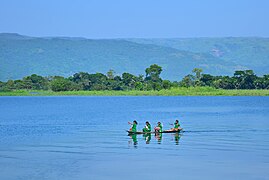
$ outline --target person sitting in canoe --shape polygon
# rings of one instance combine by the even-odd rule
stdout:
[[[162,132],[162,126],[161,122],[158,122],[156,127],[154,129],[156,133],[161,132]]]
[[[151,132],[151,126],[149,122],[147,120],[145,127],[143,128],[143,132]]]
[[[138,124],[136,120],[134,120],[133,123],[129,122],[127,123],[133,126],[130,128],[131,133],[132,132],[136,132],[137,130],[137,124]]]
[[[181,128],[178,120],[176,120],[174,124],[174,128],[171,128],[170,131],[179,131],[183,128]],[[173,125],[172,123],[171,125]]]

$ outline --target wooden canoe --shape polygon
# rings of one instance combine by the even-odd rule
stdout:
[[[161,132],[146,132],[138,131],[134,132],[127,130],[125,130],[129,133],[127,134],[151,134],[166,133],[172,133],[183,132],[183,129],[179,129],[181,130],[175,130],[173,131],[169,130],[165,130]]]

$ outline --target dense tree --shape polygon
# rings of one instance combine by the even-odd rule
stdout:
[[[258,78],[257,77],[254,73],[253,70],[246,70],[244,71],[235,71],[234,75],[235,81],[235,85],[236,89],[254,89],[255,87],[254,81]]]
[[[6,89],[9,90],[14,90],[15,88],[15,84],[13,80],[8,80],[6,84]]]
[[[73,86],[71,81],[63,77],[60,77],[58,76],[54,78],[51,82],[51,89],[54,91],[67,91],[74,90],[74,86]]]
[[[115,74],[114,70],[109,70],[106,75],[101,73],[90,74],[86,72],[79,72],[68,78],[57,76],[42,77],[42,76],[34,74],[27,76],[20,80],[9,80],[6,82],[0,82],[0,91],[10,91],[19,89],[34,90],[46,90],[61,91],[84,90],[154,90],[169,89],[172,87],[184,87],[203,86],[207,86],[224,89],[269,89],[269,74],[259,77],[251,70],[244,70],[236,71],[232,77],[226,76],[215,76],[208,74],[202,74],[202,69],[197,68],[193,69],[192,74],[187,75],[179,82],[175,81],[171,82],[168,80],[162,80],[160,76],[163,67],[153,64],[145,70],[147,76],[140,75],[136,76],[132,74],[125,72],[120,76]]]
[[[209,74],[202,74],[200,81],[201,81],[203,85],[208,86],[212,86],[213,84],[214,79],[215,81],[215,77]]]
[[[110,69],[107,73],[107,78],[110,79],[114,79],[114,78],[115,74],[114,76],[115,72],[114,70]]]
[[[129,73],[123,73],[122,76],[122,80],[124,84],[127,88],[128,89],[134,89],[137,81],[138,81],[138,78],[135,76]]]
[[[10,91],[15,89],[15,85],[13,80],[9,80],[6,82],[0,82],[0,91]]]
[[[195,86],[202,86],[201,77],[202,77],[201,74],[203,70],[199,68],[195,68],[191,71],[194,73],[195,73],[195,78],[194,82]]]
[[[135,90],[145,90],[144,85],[142,82],[136,82],[135,85]]]
[[[18,82],[24,84],[26,89],[41,90],[41,89],[46,90],[48,89],[48,80],[45,78],[39,75],[33,74],[30,76],[24,77],[22,81],[23,82]]]
[[[148,68],[146,68],[145,73],[146,71],[146,76],[145,80],[146,86],[146,90],[158,90],[162,89],[162,78],[161,80],[160,75],[162,71],[162,67],[157,65],[158,64],[154,64],[152,65]]]
[[[163,88],[166,89],[170,89],[172,87],[172,83],[168,80],[163,80],[162,83]]]
[[[255,81],[254,82],[255,88],[258,89],[269,89],[269,75],[265,75],[262,77],[257,77]]]
[[[25,84],[23,80],[15,80],[14,83],[15,89],[26,89]]]
[[[157,65],[158,64],[155,64],[151,65],[148,69],[147,67],[145,71],[146,73],[146,80],[150,80],[156,82],[160,81],[161,80],[160,75],[162,71],[162,67]]]
[[[231,78],[228,77],[230,76],[217,76],[214,81],[213,81],[211,86],[212,86],[216,88],[227,89],[234,89],[234,82],[233,84],[234,80]]]
[[[101,73],[97,73],[93,74],[90,74],[89,78],[90,84],[90,88],[91,86],[90,90],[107,90],[107,86],[108,82],[107,80],[108,80],[107,76]]]
[[[185,76],[180,83],[180,86],[185,87],[190,87],[195,85],[195,76],[194,76],[190,74],[186,76]]]
[[[194,73],[195,73],[196,80],[200,80],[202,76],[201,77],[201,73],[203,70],[199,68],[195,68],[191,71]]]
[[[112,77],[108,78],[107,83],[107,89],[110,90],[124,90],[124,86],[122,80],[123,79],[119,76],[114,76],[113,75],[113,79],[109,79],[111,78],[112,78]]]
[[[89,77],[90,79],[90,74],[86,72],[78,72],[80,73],[76,73],[71,77],[69,78],[70,80],[77,84],[77,88],[80,90],[90,90],[90,82]]]

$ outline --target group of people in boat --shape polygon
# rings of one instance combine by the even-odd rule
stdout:
[[[170,125],[174,125],[174,127],[168,130],[165,131],[179,131],[183,128],[180,127],[180,124],[178,120],[177,121],[176,119],[174,124],[170,124]],[[158,122],[156,127],[154,127],[154,131],[155,133],[159,133],[163,132],[163,127],[161,122]],[[129,122],[128,122],[131,126],[130,131],[133,132],[137,132],[137,124],[138,124],[136,120],[134,120],[133,123]],[[152,132],[151,125],[148,121],[147,121],[144,128],[141,130],[146,133],[148,132]]]

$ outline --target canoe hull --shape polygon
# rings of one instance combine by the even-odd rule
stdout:
[[[139,131],[135,132],[129,131],[127,129],[128,134],[132,135],[133,134],[152,134],[167,133],[174,133],[183,132],[183,129],[174,131],[166,130],[165,130],[161,132],[145,132]]]

